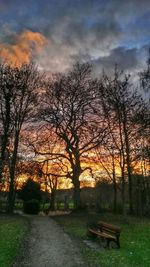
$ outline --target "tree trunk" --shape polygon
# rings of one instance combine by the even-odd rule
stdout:
[[[121,189],[122,193],[122,210],[124,221],[128,220],[127,219],[126,204],[125,189],[125,183],[124,170],[125,169],[121,168],[122,176],[122,191]]]
[[[141,186],[142,188],[141,180],[139,177],[137,180],[137,186],[136,184],[137,188],[137,216],[143,217],[142,216],[143,212],[142,201],[142,197],[141,188],[142,190]]]
[[[74,209],[77,210],[81,208],[81,204],[80,189],[80,181],[76,181],[74,182],[73,197],[74,205]]]
[[[113,212],[116,213],[117,211],[117,187],[116,183],[113,183],[114,194],[113,205]]]
[[[131,166],[130,149],[129,140],[129,136],[126,124],[126,114],[125,109],[123,110],[124,114],[124,118],[123,125],[125,141],[126,149],[126,162],[127,166],[128,178],[129,190],[128,188],[129,194],[129,208],[130,214],[133,214],[133,194],[132,177],[132,170]]]
[[[127,163],[128,177],[129,191],[129,208],[130,214],[133,214],[133,190],[132,179],[132,175],[130,163],[129,157],[127,155]]]
[[[50,205],[49,209],[52,211],[56,210],[55,209],[55,200],[56,194],[56,190],[52,190],[51,192]]]
[[[11,179],[9,189],[8,198],[7,209],[7,213],[12,214],[14,210],[15,196],[15,192],[14,179]]]
[[[117,188],[116,177],[115,168],[114,155],[112,155],[112,160],[113,174],[113,188],[114,192],[113,207],[113,212],[116,213],[117,209]]]
[[[8,135],[6,132],[2,138],[1,142],[2,142],[1,148],[0,163],[0,182],[2,181],[3,175],[3,171],[5,163],[6,157],[6,149],[8,141]]]
[[[15,172],[16,168],[17,156],[19,140],[19,133],[17,130],[14,143],[14,148],[12,158],[10,165],[10,183],[8,197],[7,209],[7,213],[13,213],[14,209],[15,199]]]
[[[8,144],[10,124],[10,100],[9,95],[7,95],[6,100],[5,107],[6,117],[2,122],[4,131],[2,136],[1,137],[1,148],[0,165],[0,183],[3,177],[3,171],[5,163],[6,155],[6,149]]]

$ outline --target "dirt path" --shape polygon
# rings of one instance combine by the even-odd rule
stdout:
[[[78,249],[70,238],[56,222],[52,219],[48,217],[40,217],[38,216],[31,219],[31,232],[28,238],[27,247],[23,254],[24,254],[17,263],[12,266],[15,267],[70,267],[83,267],[87,266],[83,261]]]

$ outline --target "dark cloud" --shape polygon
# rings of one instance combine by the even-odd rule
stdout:
[[[136,48],[131,49],[127,49],[123,47],[119,47],[114,49],[113,49],[110,54],[110,55],[105,57],[101,57],[96,60],[95,59],[95,64],[100,64],[104,69],[113,68],[116,63],[119,67],[120,68],[124,70],[129,69],[131,69],[137,65],[138,61],[137,59],[138,51]]]
[[[119,47],[112,50],[111,50],[109,55],[104,57],[100,57],[97,59],[92,61],[94,67],[94,71],[97,73],[101,73],[103,70],[109,73],[113,73],[114,72],[115,64],[121,70],[128,73],[137,72],[144,67],[145,63],[145,59],[148,55],[148,46],[143,46],[142,48],[138,49],[136,48],[128,49],[124,47]]]

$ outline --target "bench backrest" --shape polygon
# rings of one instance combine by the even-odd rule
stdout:
[[[105,231],[110,233],[119,235],[121,231],[121,228],[117,226],[106,223],[102,221],[98,221],[98,225],[101,231]]]

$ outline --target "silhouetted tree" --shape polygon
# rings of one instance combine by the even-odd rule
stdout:
[[[59,163],[55,163],[50,160],[44,160],[43,164],[42,165],[41,173],[44,178],[44,182],[46,191],[50,190],[51,194],[50,199],[50,204],[48,209],[51,210],[55,210],[55,203],[57,188],[59,183],[59,179],[64,176],[62,175],[61,174],[61,167]]]
[[[125,208],[125,194],[126,174],[128,178],[129,196],[129,204],[130,212],[133,213],[133,197],[132,174],[133,168],[132,164],[133,158],[133,154],[135,141],[138,137],[138,125],[134,119],[143,107],[143,101],[137,91],[133,89],[133,88],[130,82],[130,76],[123,75],[115,68],[115,73],[113,78],[109,78],[105,73],[100,84],[100,88],[99,92],[102,105],[108,125],[108,134],[110,137],[110,141],[118,152],[121,171],[122,187],[122,193],[123,205]]]
[[[41,100],[44,108],[40,110],[39,115],[47,127],[52,126],[53,134],[57,136],[60,143],[61,150],[58,154],[53,152],[48,154],[52,157],[56,157],[63,162],[64,162],[67,169],[67,178],[70,178],[74,187],[74,207],[78,209],[80,206],[80,175],[89,167],[83,167],[82,163],[83,157],[92,151],[96,147],[102,143],[105,135],[105,124],[95,112],[94,107],[96,103],[94,90],[97,85],[97,80],[93,79],[91,75],[91,68],[89,64],[79,64],[77,63],[71,71],[66,75],[56,75],[53,80],[47,82],[45,94]]]
[[[118,178],[116,172],[116,170],[118,166],[117,161],[118,163],[118,153],[116,153],[116,147],[113,147],[113,145],[108,138],[106,143],[105,143],[103,148],[97,148],[96,151],[96,160],[101,168],[105,171],[108,180],[113,186],[113,212],[116,213],[117,211],[117,198],[118,188],[120,191],[120,187],[118,184],[119,179]]]
[[[37,90],[40,85],[40,76],[36,68],[33,64],[25,64],[18,68],[13,68],[4,64],[3,71],[1,75],[1,87],[0,89],[3,93],[0,104],[1,106],[0,114],[2,135],[3,137],[1,148],[2,152],[1,157],[1,178],[2,175],[5,157],[6,147],[8,152],[9,180],[9,186],[8,203],[7,210],[9,213],[13,212],[14,203],[15,197],[15,192],[14,188],[15,184],[15,173],[16,167],[19,142],[20,135],[23,124],[29,122],[34,113],[37,102]]]
[[[1,183],[3,176],[3,172],[5,164],[6,166],[6,161],[8,158],[8,153],[7,149],[9,144],[10,138],[13,128],[12,115],[12,111],[13,103],[15,95],[15,83],[14,70],[9,66],[4,64],[0,64],[0,183]]]

